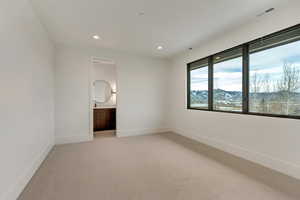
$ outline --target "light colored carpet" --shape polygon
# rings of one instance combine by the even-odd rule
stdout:
[[[300,199],[299,191],[300,185],[298,181],[294,179],[209,147],[172,133],[165,133],[153,135],[121,138],[109,137],[98,137],[92,142],[56,146],[45,161],[19,198],[19,200],[277,200]]]

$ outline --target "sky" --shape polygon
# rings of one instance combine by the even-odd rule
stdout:
[[[264,76],[268,73],[271,81],[275,82],[281,78],[282,72],[282,67],[285,62],[292,64],[300,69],[300,41],[299,41],[277,47],[266,50],[252,54],[250,54],[250,82],[252,77],[255,72],[260,76]],[[214,89],[218,89],[217,88],[229,91],[242,91],[242,57],[237,58],[220,63],[214,65]],[[207,90],[208,80],[208,67],[206,67],[191,71],[191,90]]]

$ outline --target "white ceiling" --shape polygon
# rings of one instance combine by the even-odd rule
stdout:
[[[113,49],[117,50],[154,56],[168,57],[186,49],[193,45],[222,32],[230,29],[255,18],[258,14],[271,7],[275,7],[275,9],[282,4],[288,2],[285,0],[31,0],[38,14],[55,42],[80,46],[95,46]],[[91,39],[94,34],[98,34],[103,39],[99,40]],[[163,50],[159,51],[155,48],[159,45],[164,46]],[[139,15],[142,11],[145,15]]]

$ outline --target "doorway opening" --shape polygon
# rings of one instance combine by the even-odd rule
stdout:
[[[115,62],[110,60],[102,59],[98,59],[93,58],[90,76],[90,83],[91,87],[90,94],[90,134],[94,137],[98,138],[99,137],[115,136],[116,134],[117,98],[117,71]]]

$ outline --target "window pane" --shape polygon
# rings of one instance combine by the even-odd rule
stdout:
[[[242,111],[242,77],[243,73],[242,71],[243,67],[242,54],[242,50],[243,49],[239,48],[225,53],[215,55],[213,59],[214,63],[213,69],[214,73],[214,78],[213,83],[214,87],[213,96],[213,106],[214,110],[231,111],[238,111],[238,112]]]
[[[208,109],[208,65],[206,62],[206,66],[202,66],[201,68],[194,69],[190,71],[190,107],[195,108]]]
[[[250,45],[250,70],[249,85],[250,89],[249,100],[249,112],[270,114],[291,115],[295,115],[300,116],[300,41],[290,43],[264,50],[257,51],[256,44]]]

